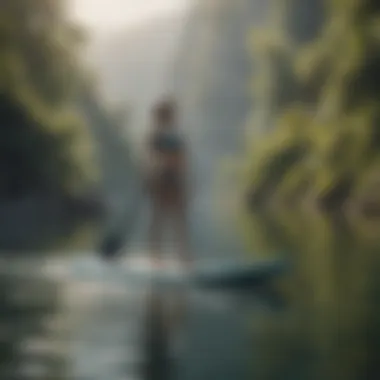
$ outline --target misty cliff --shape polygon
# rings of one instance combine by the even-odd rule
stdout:
[[[196,196],[192,210],[192,220],[194,243],[202,253],[214,256],[237,254],[241,249],[241,239],[237,236],[235,215],[226,212],[236,188],[236,181],[226,180],[218,181],[219,172],[223,165],[222,159],[227,155],[237,154],[243,146],[244,140],[245,121],[252,107],[252,100],[249,88],[254,66],[248,43],[252,28],[263,25],[268,15],[268,0],[239,0],[235,1],[225,0],[203,0],[196,1],[190,15],[181,43],[180,57],[175,75],[176,92],[183,108],[187,133],[192,142],[191,150],[193,154],[194,176],[196,180]]]

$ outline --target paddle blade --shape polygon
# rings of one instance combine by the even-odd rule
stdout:
[[[115,236],[107,236],[103,241],[100,246],[100,255],[104,260],[111,261],[116,259],[119,257],[124,246],[123,241],[121,237]]]

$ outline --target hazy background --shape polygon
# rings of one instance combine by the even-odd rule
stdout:
[[[137,24],[146,23],[146,21],[170,15],[183,15],[185,10],[189,7],[190,0],[154,0],[144,3],[133,0],[112,0],[108,1],[104,0],[69,0],[70,11],[73,18],[82,24],[93,33],[109,33],[121,28],[128,28]]]
[[[0,18],[0,241],[0,379],[69,380],[163,379],[176,366],[179,380],[287,380],[375,380],[379,379],[380,314],[380,227],[380,73],[379,0],[259,0],[129,1],[1,0]],[[150,107],[158,97],[172,92],[180,103],[180,123],[190,147],[193,193],[190,210],[190,227],[194,258],[202,269],[206,263],[230,276],[229,285],[218,283],[215,293],[206,291],[198,283],[175,300],[175,318],[166,324],[166,297],[173,294],[151,286],[146,244],[146,219],[140,220],[137,213],[148,205],[141,189],[139,145],[150,123]],[[99,245],[109,233],[124,242],[143,244],[120,246],[121,259],[113,265],[99,258]],[[282,276],[273,268],[288,268]],[[173,345],[175,360],[167,355]],[[141,370],[155,368],[149,375]],[[175,293],[180,287],[167,287]]]
[[[108,100],[119,105],[133,109],[133,118],[132,129],[138,135],[147,128],[149,108],[160,97],[171,93],[174,89],[172,84],[174,71],[182,32],[187,19],[190,2],[186,0],[158,0],[147,2],[131,1],[71,0],[71,12],[73,19],[82,24],[86,27],[89,35],[89,40],[84,57],[97,74],[102,94]]]

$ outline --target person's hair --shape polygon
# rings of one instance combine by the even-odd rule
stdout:
[[[175,115],[176,109],[176,105],[174,101],[172,100],[163,100],[156,105],[153,110],[154,118],[158,120],[171,120]]]

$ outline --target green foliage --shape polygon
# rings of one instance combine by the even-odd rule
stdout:
[[[376,360],[379,344],[378,304],[379,234],[378,223],[372,223],[368,215],[379,217],[380,189],[379,122],[380,83],[378,73],[380,50],[379,26],[380,9],[378,0],[288,0],[282,11],[283,16],[272,28],[271,36],[285,36],[286,38],[272,38],[259,50],[253,52],[259,56],[262,70],[254,77],[255,95],[254,111],[263,118],[256,117],[251,129],[266,131],[261,137],[258,133],[248,147],[247,185],[256,213],[249,212],[244,221],[252,251],[270,255],[274,252],[285,252],[292,260],[294,270],[280,287],[286,294],[291,312],[270,317],[265,315],[258,327],[255,341],[260,347],[257,354],[260,358],[254,377],[270,379],[297,378],[320,379],[377,379]],[[308,25],[294,15],[304,11],[308,7],[309,15],[316,13],[316,21],[310,16]],[[347,218],[342,218],[337,210],[343,210]],[[270,83],[263,92],[260,87],[264,83]],[[268,206],[261,214],[258,206]],[[321,211],[333,211],[332,217]],[[266,212],[271,205],[275,212]],[[309,26],[315,29],[304,32]]]
[[[48,0],[4,0],[1,5],[0,30],[1,49],[0,54],[0,135],[1,146],[0,155],[0,162],[2,173],[0,184],[0,197],[21,196],[32,193],[71,193],[84,190],[92,180],[93,176],[91,145],[91,140],[86,126],[73,108],[73,103],[77,89],[76,85],[81,74],[76,59],[76,51],[81,33],[67,21],[64,8],[64,1]]]
[[[377,273],[379,269],[379,250],[378,227],[375,241],[356,234],[344,223],[336,223],[329,217],[320,213],[294,212],[279,213],[271,219],[268,214],[251,219],[255,233],[260,233],[261,240],[255,239],[254,249],[262,255],[271,255],[275,252],[284,252],[291,257],[294,264],[292,273],[276,285],[289,302],[287,313],[262,314],[259,322],[256,313],[254,319],[255,347],[259,347],[255,354],[259,364],[254,368],[255,373],[252,377],[271,379],[283,379],[286,372],[290,378],[311,379],[338,379],[351,380],[362,379],[364,372],[367,379],[377,379],[376,363],[379,344],[378,296],[380,287]]]
[[[354,191],[363,174],[378,156],[379,140],[378,128],[380,92],[379,78],[380,54],[379,26],[380,10],[375,1],[365,0],[340,1],[304,0],[289,0],[282,11],[283,17],[272,28],[269,40],[257,44],[254,52],[262,63],[261,69],[254,78],[256,108],[265,118],[254,120],[271,131],[261,138],[257,138],[250,148],[252,153],[249,159],[249,187],[253,197],[260,195],[260,203],[274,195],[285,196],[302,187],[304,195],[311,194],[322,207],[337,208]],[[315,18],[311,20],[310,31],[305,31],[306,25],[298,25],[294,16],[308,7]],[[252,39],[257,41],[257,31]],[[283,34],[286,38],[274,38]]]

